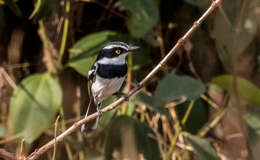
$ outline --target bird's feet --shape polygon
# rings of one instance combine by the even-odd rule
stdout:
[[[97,108],[98,115],[100,118],[103,114],[101,106],[101,103],[98,103]]]
[[[100,117],[104,114],[103,113],[101,109],[100,107],[97,111],[98,112],[98,116]]]

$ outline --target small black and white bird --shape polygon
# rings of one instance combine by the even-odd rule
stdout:
[[[138,46],[132,46],[127,44],[123,42],[119,42],[111,42],[104,46],[100,52],[90,71],[88,73],[88,89],[90,100],[86,113],[85,117],[88,117],[88,112],[92,102],[93,101],[99,114],[95,124],[91,129],[96,129],[98,122],[100,116],[102,115],[101,106],[102,101],[119,91],[125,79],[128,70],[128,66],[126,60],[126,56],[133,51],[139,48]],[[82,133],[85,129],[85,124],[83,124],[81,128]]]

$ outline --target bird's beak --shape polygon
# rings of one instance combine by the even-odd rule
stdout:
[[[128,48],[128,52],[131,52],[141,47],[137,46],[129,46]]]

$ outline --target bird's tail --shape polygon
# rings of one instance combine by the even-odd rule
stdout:
[[[88,113],[92,103],[93,99],[92,97],[91,97],[89,102],[85,116],[85,119],[88,115]],[[86,128],[86,124],[83,124],[81,127],[81,132],[84,132]]]

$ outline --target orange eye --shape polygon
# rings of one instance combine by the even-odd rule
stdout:
[[[120,48],[119,50],[118,48],[115,52],[116,54],[120,54],[121,52]]]

